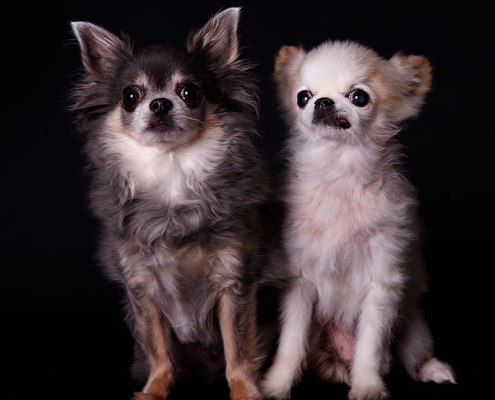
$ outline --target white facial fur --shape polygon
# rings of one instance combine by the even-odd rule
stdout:
[[[143,97],[132,113],[125,111],[120,104],[106,118],[106,130],[108,134],[104,136],[109,157],[114,157],[119,160],[119,165],[122,175],[127,177],[127,181],[132,197],[137,193],[162,200],[164,204],[173,206],[184,202],[183,194],[188,182],[192,180],[205,180],[208,173],[219,165],[221,159],[220,142],[225,133],[221,129],[212,127],[208,129],[193,116],[198,110],[188,108],[176,92],[176,88],[185,79],[177,73],[172,76],[168,85],[160,90],[154,89],[144,74],[136,80],[135,85],[143,89]],[[177,126],[163,132],[157,132],[150,128],[150,121],[154,117],[149,105],[153,99],[166,98],[173,104],[169,114],[171,119]]]
[[[308,52],[301,48],[290,46],[284,46],[277,57],[274,77],[283,113],[288,124],[296,128],[292,132],[305,136],[305,140],[316,140],[320,138],[335,139],[346,142],[386,140],[398,132],[398,127],[403,120],[416,116],[431,85],[430,67],[427,59],[421,56],[405,56],[397,54],[389,60],[384,59],[371,49],[354,42],[334,42],[328,41]],[[313,124],[314,105],[317,100],[326,97],[335,102],[335,107],[350,123],[349,129],[323,127]],[[369,96],[369,103],[363,107],[358,107],[349,100],[349,93],[355,89],[363,89]],[[308,90],[313,96],[304,108],[297,106],[297,94],[302,90]]]
[[[121,110],[117,108],[108,118],[108,134],[104,137],[110,157],[117,156],[122,176],[126,176],[132,197],[138,192],[153,198],[160,198],[166,205],[176,205],[184,201],[182,196],[187,184],[191,180],[205,180],[209,172],[215,169],[221,161],[222,157],[220,142],[225,133],[219,128],[211,129],[204,132],[200,139],[187,146],[183,146],[179,151],[163,151],[163,143],[153,141],[156,132],[148,132],[146,126],[146,110],[142,111],[145,115],[136,118],[136,125],[141,128],[134,130],[130,129],[129,136],[123,133],[128,131],[122,128],[119,117]],[[140,112],[137,108],[135,112]]]
[[[301,132],[314,131],[318,136],[339,138],[343,140],[362,140],[363,129],[373,116],[378,98],[376,85],[370,77],[370,73],[373,66],[381,62],[371,51],[365,50],[365,58],[361,53],[351,52],[359,48],[349,50],[348,46],[326,43],[308,53],[300,69],[299,78],[300,85],[292,96],[295,100],[300,90],[309,90],[313,96],[305,107],[294,111],[298,115],[295,121]],[[334,102],[337,112],[347,118],[352,126],[348,129],[330,129],[326,126],[317,126],[313,124],[313,116],[315,108],[315,101],[322,98],[328,98]],[[367,106],[362,108],[355,106],[350,100],[349,96],[353,89],[361,89],[368,93],[371,99]]]

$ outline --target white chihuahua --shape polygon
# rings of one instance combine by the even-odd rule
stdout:
[[[261,384],[265,396],[280,399],[289,398],[292,386],[300,379],[302,371],[306,366],[323,379],[348,383],[350,400],[376,400],[390,397],[382,377],[388,372],[392,356],[396,355],[415,380],[456,383],[452,367],[433,356],[433,338],[420,308],[421,296],[427,291],[427,278],[421,258],[421,242],[415,189],[401,171],[401,148],[394,136],[400,131],[402,122],[418,114],[431,85],[431,69],[428,60],[422,56],[395,55],[389,60],[381,58],[372,50],[354,42],[328,41],[308,52],[298,47],[284,46],[276,58],[274,79],[285,120],[291,131],[286,150],[289,163],[286,188],[287,217],[285,221],[284,242],[289,258],[293,284],[284,297],[281,313],[282,325],[278,349],[272,365]]]

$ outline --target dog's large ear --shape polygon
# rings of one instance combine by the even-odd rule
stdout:
[[[198,31],[192,31],[189,35],[187,42],[187,48],[189,52],[202,51],[206,52],[210,57],[221,65],[230,63],[236,60],[238,55],[238,44],[237,31],[240,13],[240,7],[232,7],[218,13],[214,16]]]
[[[88,22],[74,21],[71,25],[73,32],[77,39],[80,45],[82,61],[86,71],[91,74],[105,75],[113,73],[115,64],[119,57],[123,55],[131,55],[133,46],[132,42],[127,36],[123,35],[123,40],[101,27]]]
[[[300,47],[290,46],[282,46],[282,47],[277,54],[275,60],[275,65],[273,78],[277,84],[297,81],[297,75],[301,64],[306,54],[305,50]]]
[[[290,110],[296,107],[296,99],[292,95],[297,89],[299,78],[299,69],[306,55],[306,52],[303,48],[294,46],[283,46],[276,55],[274,71],[272,78],[275,84],[280,102],[282,106],[285,110]]]
[[[425,98],[431,88],[432,80],[432,71],[430,63],[426,57],[417,55],[403,55],[399,53],[391,57],[390,61],[394,67],[398,74],[399,90],[402,97],[402,107],[398,110],[400,114],[398,117],[402,119],[413,117],[417,115],[425,100]]]

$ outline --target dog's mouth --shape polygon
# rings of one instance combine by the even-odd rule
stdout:
[[[160,120],[154,121],[149,124],[149,130],[152,131],[156,132],[161,133],[167,132],[176,128],[176,126],[173,122],[171,118],[161,118]]]
[[[313,119],[313,124],[319,125],[323,125],[332,126],[335,128],[346,129],[350,129],[351,125],[348,119],[341,116],[335,115],[328,115],[316,116]]]
[[[350,122],[344,117],[334,113],[315,112],[313,120],[313,124],[329,126],[342,129],[349,129],[351,126]]]

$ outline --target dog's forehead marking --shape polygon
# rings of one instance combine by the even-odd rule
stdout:
[[[176,84],[185,80],[187,80],[186,79],[185,75],[180,72],[174,72],[171,77],[171,82],[174,84]]]
[[[148,76],[145,72],[141,72],[136,79],[136,84],[146,88],[150,96],[164,96],[169,97],[171,92],[174,92],[178,84],[186,80],[186,78],[183,74],[179,72],[175,72],[163,82],[161,82],[165,84],[158,85],[155,80]]]
[[[164,87],[158,87],[155,89],[159,90],[163,90],[168,92],[170,91],[174,91],[177,85],[178,84],[186,79],[184,75],[180,72],[173,72],[168,79],[166,79]]]
[[[140,72],[139,72],[135,80],[136,85],[144,87],[147,87],[149,83],[149,81],[147,75],[142,71]]]

